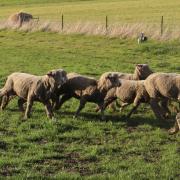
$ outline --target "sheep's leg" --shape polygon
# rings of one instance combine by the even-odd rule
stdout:
[[[97,104],[95,111],[95,112],[99,112],[100,108],[99,104],[98,106]]]
[[[53,118],[53,114],[52,107],[50,101],[48,101],[44,103],[46,111],[47,117],[51,119]]]
[[[104,111],[107,106],[106,104],[106,107],[104,103],[99,103],[98,105],[101,111],[101,120],[104,120]]]
[[[160,105],[161,103],[161,107],[164,112],[163,112],[165,115],[165,117],[169,117],[171,114],[171,113],[168,107],[168,99],[163,99],[162,101],[161,99]]]
[[[25,112],[24,111],[24,107],[23,106],[26,101],[27,100],[25,100],[21,98],[18,99],[18,103],[19,111]]]
[[[59,99],[56,101],[55,108],[56,110],[60,109],[63,104],[68,100],[73,97],[71,96],[73,95],[67,94],[65,94],[65,96],[64,94],[60,100]]]
[[[1,111],[2,109],[3,111],[8,104],[9,100],[9,96],[7,95],[6,95],[2,97],[1,107]]]
[[[114,102],[113,101],[110,105],[109,103],[109,109],[112,109],[114,113],[115,112],[117,111],[116,106]]]
[[[150,101],[150,105],[156,117],[157,118],[161,120],[164,120],[164,118],[162,114],[160,106],[158,105],[158,101],[155,99],[151,99]]]
[[[52,101],[52,108],[55,109],[57,108],[55,107],[59,104],[60,98],[60,96],[58,95],[53,95],[51,99]]]
[[[83,109],[87,101],[86,102],[86,98],[82,97],[81,97],[79,106],[73,118],[77,118],[77,117],[82,109]]]
[[[132,114],[133,113],[136,111],[140,104],[141,103],[137,103],[132,109],[127,116],[127,118],[131,118],[130,117]]]
[[[120,111],[122,114],[123,109],[130,104],[128,103],[123,103],[120,107]]]
[[[169,131],[170,134],[174,134],[178,132],[180,129],[180,113],[178,113],[176,117],[176,119],[173,129],[172,127]]]
[[[32,96],[29,95],[27,100],[27,104],[25,113],[24,118],[25,120],[29,118],[30,117],[30,113],[33,105],[33,100]]]
[[[99,106],[101,110],[101,105],[103,109],[107,109],[105,108],[114,102],[112,101],[114,101],[118,98],[114,97],[110,97],[112,98],[105,99],[104,102],[105,103],[100,103]]]
[[[117,98],[114,97],[114,98],[105,99],[103,106],[104,109],[107,109],[105,108],[113,102],[113,101],[117,99]],[[95,112],[99,112],[100,109],[101,111],[101,104],[98,104],[98,105],[95,110]]]

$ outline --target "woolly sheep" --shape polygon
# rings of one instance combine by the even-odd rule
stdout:
[[[127,117],[130,117],[132,113],[136,110],[141,103],[148,103],[149,101],[149,96],[144,86],[144,82],[143,80],[141,81],[125,80],[121,80],[121,86],[110,89],[108,93],[105,98],[104,102],[104,107],[105,109],[108,105],[109,104],[118,98],[122,103],[123,101],[123,107],[127,106],[128,105],[133,103],[134,105],[133,109],[130,112]]]
[[[173,100],[178,101],[180,102],[180,76],[179,74],[165,73],[154,73],[147,78],[144,84],[147,91],[150,97],[150,102],[153,107],[154,107],[153,110],[157,118],[162,119],[164,119],[165,114],[162,108],[158,106],[158,101],[164,98]],[[174,127],[178,126],[176,125],[177,121],[174,126]],[[178,114],[177,119],[179,116]]]
[[[8,76],[7,80],[3,88],[1,89],[0,94],[0,98],[2,98],[1,109],[3,110],[7,104],[9,100],[9,96],[10,97],[15,95],[19,97],[19,102],[21,105],[25,102],[27,101],[27,105],[24,117],[24,119],[26,119],[30,117],[30,112],[34,101],[38,101],[43,103],[44,104],[46,109],[47,117],[52,118],[53,115],[50,100],[52,96],[55,91],[55,89],[59,87],[67,81],[66,73],[63,69],[59,69],[57,70],[53,70],[47,73],[46,75],[42,76],[37,76],[29,74],[23,73],[14,73]]]
[[[151,103],[154,107],[154,112],[157,118],[164,119],[165,114],[162,108],[159,107],[158,102],[159,100],[164,99],[170,99],[175,100],[180,102],[180,76],[179,74],[165,73],[153,73],[153,74],[149,76],[146,80],[144,84],[147,91],[150,97],[150,101]]]
[[[111,72],[118,75],[120,79],[131,80],[145,80],[149,75],[153,73],[153,71],[149,68],[148,64],[137,64],[135,67],[134,73],[132,74],[117,72]],[[113,111],[116,111],[116,108],[114,103],[110,103],[112,104],[109,104],[109,106],[112,110],[113,108]],[[109,91],[107,94],[108,97],[110,97]],[[116,100],[116,104],[119,106],[122,106],[120,105],[119,105],[117,101]],[[98,109],[99,108],[95,109],[98,110]]]
[[[133,80],[142,80],[146,79],[149,75],[153,73],[153,71],[149,68],[148,64],[137,64],[135,67],[134,73],[133,74],[118,72],[108,72],[110,73],[117,74],[120,79]]]
[[[104,99],[108,90],[116,86],[120,85],[119,77],[115,74],[109,73],[103,73],[98,81],[92,78],[91,78],[77,74],[74,74],[68,75],[68,80],[60,90],[61,94],[63,92],[64,94],[61,99],[58,105],[58,108],[60,108],[64,102],[73,97],[77,99],[80,99],[80,104],[76,112],[74,117],[77,117],[82,109],[83,109],[87,101],[88,102],[93,102],[99,105],[99,106],[101,110],[101,117],[103,120],[104,116],[104,109],[102,109],[104,101]]]

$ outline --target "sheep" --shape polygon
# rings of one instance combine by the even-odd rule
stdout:
[[[16,13],[12,15],[8,18],[8,24],[11,25],[16,25],[20,27],[22,26],[22,23],[27,22],[28,22],[33,19],[33,16],[30,14],[23,12],[18,12],[20,13]]]
[[[50,101],[54,92],[55,92],[56,88],[58,88],[62,85],[67,81],[66,73],[67,72],[62,69],[57,69],[59,70],[55,70],[49,71],[46,75],[42,76],[37,76],[29,74],[16,72],[9,75],[3,88],[1,89],[0,94],[0,98],[2,98],[1,109],[2,110],[4,109],[8,102],[10,97],[14,96],[15,95],[19,97],[18,105],[22,107],[23,103],[27,101],[27,105],[26,110],[24,115],[24,119],[26,119],[30,117],[30,112],[34,101],[38,101],[43,103],[45,105],[47,117],[52,119],[53,115],[53,114]]]
[[[165,117],[165,113],[162,108],[158,105],[159,100],[164,99],[180,101],[180,76],[179,74],[165,73],[154,73],[148,77],[144,83],[146,90],[150,97],[150,101],[153,107],[154,112],[157,118],[162,119],[166,118]]]
[[[62,88],[57,89],[52,100],[54,108],[54,109],[58,110],[64,102],[73,97],[74,96],[76,96],[75,92],[82,91],[83,91],[89,87],[91,86],[95,86],[97,83],[96,79],[95,79],[91,77],[84,76],[77,73],[72,72],[67,74],[67,79],[68,79],[66,83],[65,84],[60,87]],[[64,94],[66,94],[61,98],[61,102],[59,98],[59,97]]]
[[[111,103],[118,98],[122,103],[123,101],[123,106],[121,107],[124,107],[128,105],[133,103],[134,105],[133,109],[130,112],[127,116],[129,119],[131,115],[135,110],[136,110],[141,103],[148,103],[149,101],[149,96],[144,86],[144,82],[143,80],[139,81],[129,80],[121,80],[121,86],[110,89],[107,94],[104,101],[104,109]]]
[[[123,73],[119,72],[112,72],[113,74],[117,74],[119,78],[119,79],[132,80],[142,80],[146,79],[149,75],[153,73],[153,71],[149,68],[148,64],[137,64],[135,67],[134,74]],[[110,103],[112,104],[109,104],[109,106],[112,110],[113,108],[113,111],[116,111],[116,108],[114,103]],[[109,95],[109,93],[107,93],[108,99],[109,97],[111,93],[111,91]],[[122,106],[120,105],[119,105],[117,101],[116,100],[116,104],[119,106]],[[99,109],[97,106],[96,111],[100,110]]]
[[[91,78],[74,73],[70,74],[68,74],[68,79],[67,83],[65,83],[59,91],[59,94],[63,94],[63,95],[60,101],[56,106],[56,110],[60,108],[64,102],[73,97],[80,100],[80,104],[74,116],[74,118],[76,118],[84,107],[87,101],[88,102],[92,102],[98,104],[101,110],[101,118],[104,119],[104,112],[103,105],[106,94],[112,87],[119,86],[120,84],[119,78],[118,78],[117,74],[107,73],[102,74],[99,80],[98,81],[92,78]]]
[[[178,132],[180,129],[180,113],[177,113],[176,118],[176,119],[173,129],[172,127],[169,131],[170,134],[174,134]]]
[[[135,67],[134,73],[132,74],[127,73],[115,72],[110,72],[113,73],[118,74],[118,75],[120,79],[133,80],[142,80],[146,79],[149,75],[153,73],[153,71],[149,68],[148,64],[137,64]]]

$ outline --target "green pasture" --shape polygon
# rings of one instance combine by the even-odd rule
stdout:
[[[105,23],[105,16],[108,15],[109,22],[110,24],[119,23],[148,23],[152,24],[156,23],[160,23],[161,16],[164,16],[164,20],[166,25],[175,25],[180,24],[180,0],[158,0],[160,1],[154,0],[111,0],[113,1],[105,0],[58,0],[0,0],[0,19],[6,19],[9,15],[19,11],[23,11],[31,13],[35,16],[39,16],[41,20],[48,20],[61,21],[61,15],[63,12],[65,19],[65,23],[76,22],[96,22]]]
[[[26,121],[22,121],[22,114],[18,111],[16,98],[8,106],[5,111],[0,112],[0,178],[8,177],[16,179],[30,178],[43,179],[120,179],[124,180],[141,179],[159,179],[166,180],[171,179],[175,180],[180,178],[180,138],[179,133],[175,135],[169,135],[167,131],[175,122],[162,122],[156,119],[148,105],[142,105],[137,112],[130,119],[126,119],[126,115],[131,108],[128,108],[120,114],[119,112],[114,113],[109,110],[106,111],[106,120],[101,121],[98,113],[94,113],[95,105],[88,103],[78,119],[71,119],[78,105],[78,100],[73,99],[64,104],[61,110],[55,112],[56,122],[46,118],[43,105],[39,103],[35,103],[33,107],[32,117]],[[162,43],[152,41],[139,45],[134,40],[123,40],[112,38],[77,35],[61,35],[53,33],[43,33],[41,32],[31,33],[7,31],[0,31],[0,87],[2,87],[7,76],[11,73],[17,71],[41,75],[45,74],[48,70],[56,68],[63,68],[68,72],[77,72],[86,75],[98,78],[101,74],[107,71],[117,71],[133,73],[135,64],[140,63],[148,63],[153,71],[174,72],[180,73],[180,45],[179,41],[167,42]],[[11,5],[7,4],[2,7],[12,9]],[[77,2],[80,4],[86,4],[86,2]],[[65,6],[69,2],[61,3]],[[173,112],[172,118],[173,120],[175,115]]]

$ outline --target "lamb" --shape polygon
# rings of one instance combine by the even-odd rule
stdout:
[[[11,25],[17,25],[17,26],[21,27],[22,23],[27,22],[28,22],[33,19],[33,16],[30,14],[23,12],[18,12],[20,13],[16,13],[12,15],[8,18],[8,24]]]
[[[104,116],[104,111],[103,107],[104,99],[106,95],[107,92],[112,88],[120,85],[120,82],[118,77],[117,74],[107,73],[102,74],[99,80],[98,81],[92,78],[91,78],[74,73],[70,73],[72,74],[68,74],[68,79],[67,83],[65,83],[59,91],[59,94],[64,94],[56,107],[56,109],[60,108],[64,102],[73,97],[80,100],[80,104],[74,116],[74,118],[76,118],[84,107],[87,101],[88,102],[92,102],[98,104],[101,110],[101,117],[103,120]]]
[[[165,98],[166,99],[174,100],[180,102],[180,74],[164,73],[154,73],[147,78],[144,84],[147,92],[148,93],[150,97],[150,101],[153,107],[154,112],[157,118],[162,119],[164,119],[164,113],[163,109],[158,106],[158,101]]]
[[[148,93],[147,93],[144,85],[144,81],[143,80],[139,81],[127,80],[121,80],[121,86],[110,89],[108,93],[105,98],[104,102],[104,109],[111,103],[118,98],[122,103],[123,101],[123,106],[121,107],[124,107],[128,105],[133,103],[134,105],[133,109],[130,112],[127,117],[129,118],[132,114],[138,107],[141,103],[148,103],[149,101],[149,97]]]
[[[26,110],[24,115],[24,119],[26,119],[30,117],[30,112],[34,101],[38,101],[43,103],[45,105],[47,117],[52,119],[53,115],[50,99],[52,98],[53,94],[57,88],[61,88],[59,87],[64,84],[67,80],[66,73],[67,72],[62,69],[57,69],[59,70],[53,70],[48,72],[46,75],[42,76],[37,76],[29,74],[23,73],[12,73],[12,74],[8,76],[7,80],[3,88],[1,89],[0,94],[0,98],[2,98],[1,109],[3,110],[7,104],[9,100],[9,98],[15,95],[19,97],[19,102],[18,100],[19,105],[23,105],[23,103],[27,101],[27,105]]]

